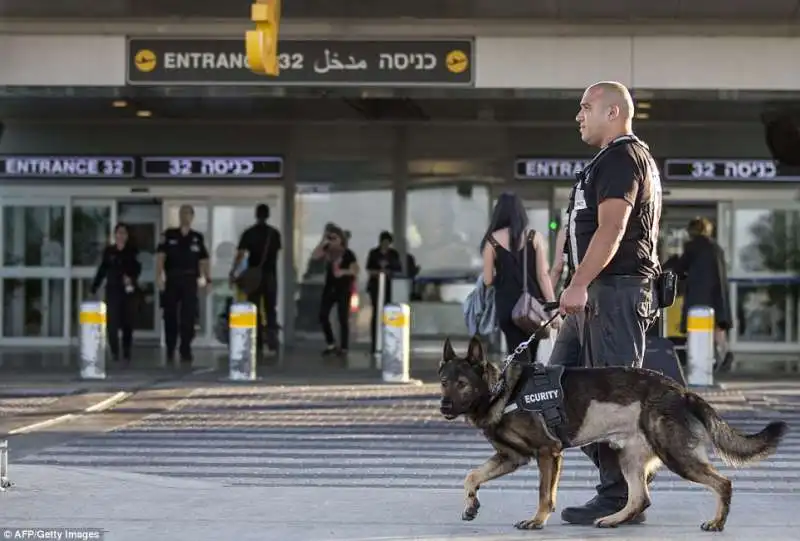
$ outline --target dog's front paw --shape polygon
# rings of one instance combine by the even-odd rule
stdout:
[[[701,530],[709,532],[722,532],[724,529],[724,524],[720,521],[714,520],[710,520],[701,524]]]
[[[534,519],[525,520],[517,522],[514,526],[516,529],[523,530],[534,530],[543,529],[545,525],[543,520],[538,519],[534,518]]]
[[[619,522],[609,517],[601,517],[594,521],[595,526],[599,528],[615,528],[618,526]]]
[[[462,514],[462,520],[467,521],[471,521],[475,519],[478,513],[480,507],[480,503],[476,497],[474,501],[467,505]]]

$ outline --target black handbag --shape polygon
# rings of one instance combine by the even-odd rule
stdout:
[[[523,246],[522,269],[523,291],[512,311],[512,320],[514,324],[524,332],[531,335],[540,329],[544,323],[548,320],[549,314],[544,308],[541,302],[530,294],[528,290],[527,249],[527,245],[532,242],[532,230],[527,235]]]
[[[265,262],[271,241],[272,234],[268,230],[267,238],[259,264],[255,267],[249,267],[242,272],[235,280],[235,284],[241,291],[247,295],[253,294],[260,288],[263,277],[262,268]]]

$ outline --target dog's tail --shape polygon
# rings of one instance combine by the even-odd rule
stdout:
[[[779,443],[788,430],[788,425],[781,421],[769,423],[766,427],[756,434],[744,434],[727,423],[710,404],[697,394],[688,392],[685,399],[688,409],[702,424],[721,458],[727,465],[738,466],[765,459],[775,452]]]

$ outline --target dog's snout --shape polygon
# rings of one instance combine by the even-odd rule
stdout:
[[[444,413],[451,411],[453,407],[453,403],[451,399],[447,398],[442,398],[440,404],[440,411]]]

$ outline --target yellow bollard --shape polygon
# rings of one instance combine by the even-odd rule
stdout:
[[[249,69],[255,73],[273,76],[279,76],[278,45],[278,40],[281,12],[281,0],[257,0],[251,7],[251,20],[256,23],[256,29],[245,32],[245,39],[246,53]]]

